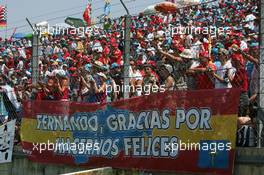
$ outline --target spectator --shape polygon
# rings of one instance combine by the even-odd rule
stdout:
[[[236,55],[232,57],[231,62],[235,69],[236,69],[235,76],[233,77],[229,77],[231,83],[234,88],[240,88],[241,92],[240,96],[240,100],[238,113],[239,121],[238,119],[239,125],[243,125],[248,123],[249,121],[250,123],[250,119],[247,115],[247,113],[249,105],[248,88],[249,88],[248,84],[248,80],[247,73],[245,69],[245,61],[243,58],[243,56],[238,54],[239,51],[237,46],[233,46],[233,51],[234,51]]]
[[[215,87],[216,89],[227,88],[232,88],[232,84],[231,84],[229,79],[230,77],[233,78],[235,73],[235,69],[232,66],[231,61],[228,57],[228,51],[225,49],[223,49],[221,48],[218,54],[219,54],[219,57],[218,57],[221,64],[217,69],[216,73],[214,73],[215,81]]]
[[[143,86],[144,92],[142,92],[146,95],[150,95],[148,94],[152,93],[153,86],[157,86],[158,81],[156,77],[153,73],[153,71],[151,67],[151,65],[147,64],[145,64],[144,67],[144,71]]]
[[[175,89],[175,81],[173,77],[172,78],[173,68],[172,66],[168,64],[164,64],[163,67],[162,65],[159,72],[162,79],[166,81],[164,81],[164,86],[166,91],[171,91]]]

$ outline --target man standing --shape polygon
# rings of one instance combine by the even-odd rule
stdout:
[[[231,57],[231,62],[233,66],[236,70],[235,75],[234,77],[229,77],[229,79],[232,85],[232,87],[236,88],[240,88],[241,92],[240,97],[239,109],[238,116],[239,117],[238,121],[239,123],[238,124],[242,125],[247,124],[250,120],[251,119],[247,116],[249,105],[248,89],[249,89],[248,79],[247,72],[245,68],[245,61],[242,54],[241,54],[237,45],[233,45],[232,48],[233,52],[234,52],[232,56]]]

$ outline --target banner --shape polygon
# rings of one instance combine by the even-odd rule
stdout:
[[[237,113],[240,91],[237,89],[222,89],[218,90],[188,91],[179,91],[153,94],[149,95],[108,104],[89,104],[69,102],[37,101],[25,102],[23,107],[24,111],[24,117],[22,121],[21,134],[23,149],[28,155],[30,160],[45,163],[52,163],[74,165],[90,167],[109,167],[127,169],[136,169],[154,171],[159,171],[231,175],[234,163],[234,157],[237,121]]]
[[[5,106],[4,101],[4,97],[3,99],[4,92],[1,92],[1,89],[0,91],[0,123],[3,123],[8,117],[8,113]]]
[[[0,127],[0,163],[5,163],[12,162],[12,155],[14,142],[15,126],[16,120],[12,120],[12,121],[6,123],[1,126]]]

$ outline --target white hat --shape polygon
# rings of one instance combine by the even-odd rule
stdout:
[[[21,80],[24,81],[29,79],[27,77],[23,77]]]
[[[103,73],[101,72],[96,74],[99,75],[99,76],[105,78],[103,79],[107,79],[106,75]]]
[[[153,47],[151,47],[146,50],[149,51],[152,52],[150,51],[155,51],[155,48]]]
[[[163,35],[165,32],[161,30],[157,32],[157,36],[159,37],[163,37]]]
[[[249,28],[250,27],[249,24],[244,25],[245,28]]]
[[[154,34],[153,33],[149,33],[147,37],[148,40],[153,41],[154,39]]]
[[[167,71],[171,74],[173,72],[173,68],[170,64],[166,64],[164,65]]]
[[[184,49],[184,50],[180,55],[180,57],[187,58],[193,58],[193,55],[190,49]]]
[[[100,61],[95,61],[94,64],[100,67],[102,67],[104,64]]]
[[[203,38],[203,42],[205,43],[209,43],[209,41],[205,38]]]
[[[171,54],[175,52],[171,49],[167,52]]]

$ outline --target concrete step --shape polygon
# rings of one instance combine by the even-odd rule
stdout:
[[[25,155],[19,147],[15,147],[14,150],[12,163],[0,164],[0,175],[72,175],[131,175],[183,175],[185,174],[169,173],[161,173],[153,172],[145,173],[137,171],[121,170],[113,169],[108,167],[90,170],[85,169],[87,168],[81,167],[49,164],[42,164],[36,163],[29,161]],[[264,175],[264,148],[259,149],[257,148],[237,148],[236,153],[235,166],[233,175]]]

